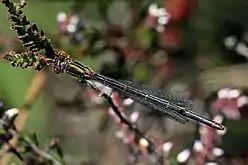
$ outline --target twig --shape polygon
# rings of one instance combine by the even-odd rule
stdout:
[[[1,135],[1,139],[0,139],[2,144],[6,144],[8,146],[3,150],[3,154],[6,153],[11,153],[19,158],[19,160],[23,163],[28,164],[32,162],[34,157],[32,156],[35,156],[37,162],[41,162],[42,161],[44,163],[49,162],[53,164],[54,165],[61,165],[65,164],[63,158],[63,154],[58,145],[58,141],[56,140],[51,141],[47,147],[44,148],[46,149],[41,149],[38,141],[37,138],[36,134],[31,134],[28,136],[26,136],[21,133],[16,129],[15,120],[18,115],[20,111],[15,108],[11,108],[13,109],[5,110],[3,115],[1,116],[0,123]],[[13,145],[9,142],[14,138],[17,139],[18,143]],[[57,157],[53,154],[52,150],[55,150],[59,157]],[[48,147],[49,150],[46,150],[47,148]],[[60,161],[61,158],[61,163]]]
[[[139,135],[144,138],[146,138],[142,132],[135,126],[128,121],[120,112],[118,109],[118,108],[114,103],[112,99],[109,95],[109,94],[106,93],[98,88],[90,81],[86,80],[86,84],[89,86],[94,90],[99,93],[101,93],[101,96],[105,98],[105,99],[110,105],[113,109],[113,110],[119,118],[122,121],[120,122],[126,124],[129,128],[129,129],[133,131]],[[147,138],[146,140],[148,140]]]
[[[20,111],[16,120],[15,119],[15,124],[17,128],[17,130],[21,131],[23,128],[27,119],[28,115],[28,111],[31,107],[37,98],[40,93],[40,91],[44,84],[46,78],[46,74],[45,71],[39,71],[41,72],[37,72],[31,83],[31,84],[26,94],[25,101]],[[3,165],[8,165],[9,161],[10,161],[11,155],[9,154],[4,154],[0,160],[0,164]],[[10,143],[14,146],[17,142],[17,138],[14,138]],[[8,148],[7,144],[4,148]]]
[[[148,148],[149,146],[148,150],[153,152],[152,153],[156,155],[157,161],[156,160],[157,164],[159,162],[160,165],[163,165],[163,162],[161,162],[162,158],[162,155],[161,155],[157,152],[155,147],[156,145],[148,138],[147,138],[145,134],[136,127],[136,125],[134,125],[127,120],[121,113],[118,108],[114,103],[112,99],[109,94],[101,90],[94,85],[91,81],[87,80],[85,80],[84,83],[85,83],[89,86],[94,90],[99,93],[101,93],[101,96],[105,98],[105,100],[109,103],[116,115],[117,115],[121,122],[122,123],[126,124],[130,130],[134,132],[138,136],[140,140],[141,138],[145,140],[149,143]]]
[[[33,149],[33,151],[41,157],[47,159],[45,160],[49,160],[53,162],[53,165],[61,165],[63,164],[59,162],[55,157],[50,154],[49,154],[46,152],[39,149],[40,148],[36,146],[32,141],[32,140],[26,137],[25,136],[23,140]]]
[[[11,133],[12,136],[16,138],[16,139],[21,138],[23,142],[24,142],[39,156],[43,158],[52,162],[53,162],[53,165],[61,165],[63,164],[59,162],[53,155],[49,154],[46,152],[42,150],[29,138],[25,136],[26,137],[21,136],[18,131],[17,131],[14,129],[9,129],[8,132]],[[11,145],[8,145],[12,147],[11,143],[7,143]]]

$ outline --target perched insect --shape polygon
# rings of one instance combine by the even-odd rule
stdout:
[[[29,51],[25,53],[15,53],[17,52],[8,53],[4,58],[12,62],[12,66],[20,66],[23,68],[32,67],[36,70],[40,70],[49,65],[52,66],[54,73],[65,73],[75,78],[81,82],[85,80],[93,80],[111,88],[141,104],[155,110],[159,111],[171,119],[183,124],[189,121],[189,118],[216,129],[223,130],[224,126],[211,120],[192,112],[193,104],[190,100],[173,95],[168,92],[163,92],[159,90],[156,90],[144,85],[137,85],[131,82],[123,81],[118,81],[102,75],[93,71],[92,69],[70,58],[69,55],[62,51],[56,51],[51,44],[51,40],[47,39],[44,31],[42,29],[39,34],[36,24],[30,22],[21,10],[26,5],[25,0],[23,0],[19,3],[14,3],[9,0],[2,0],[2,2],[9,10],[9,19],[12,23],[12,30],[17,32],[19,40],[21,40],[23,45],[29,49]],[[44,55],[38,55],[44,51]],[[163,8],[162,11],[162,15],[164,15]]]
[[[186,123],[191,119],[219,130],[223,130],[224,126],[214,121],[204,117],[192,111],[193,105],[192,101],[182,97],[176,96],[166,91],[162,91],[157,89],[153,89],[145,85],[138,85],[128,81],[120,80],[115,80],[111,78],[102,75],[94,71],[90,68],[70,58],[66,53],[62,51],[57,51],[56,55],[52,65],[54,69],[55,73],[65,73],[75,78],[79,81],[88,80],[92,80],[96,81],[117,91],[121,94],[128,97],[141,104],[147,107],[161,112],[167,117],[182,124]]]

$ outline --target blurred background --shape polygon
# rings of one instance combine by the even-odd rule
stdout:
[[[209,117],[226,125],[225,131],[220,132],[198,124],[194,122],[182,125],[165,118],[127,98],[124,98],[117,93],[113,93],[112,97],[117,103],[124,114],[154,141],[164,157],[163,161],[165,165],[175,165],[180,164],[197,165],[214,164],[239,165],[248,164],[248,74],[248,0],[242,0],[237,1],[231,0],[220,1],[208,0],[96,0],[92,1],[76,0],[27,0],[27,7],[23,10],[29,19],[37,24],[40,29],[44,29],[52,40],[54,47],[67,52],[74,58],[87,65],[96,71],[115,79],[123,79],[144,84],[192,99],[195,105],[194,110],[198,113]],[[39,72],[12,68],[8,62],[1,60],[0,65],[0,101],[10,108],[15,107],[23,110],[19,118],[18,123],[24,132],[36,132],[40,141],[44,142],[53,137],[59,138],[68,164],[97,165],[158,164],[151,153],[145,149],[147,145],[141,141],[135,142],[134,134],[114,120],[107,103],[95,92],[65,75],[54,75],[50,69]],[[6,10],[2,4],[0,10],[0,53],[2,57],[6,51],[13,50],[19,52],[24,51],[14,32],[10,30],[9,23],[6,18]],[[14,156],[8,163],[15,160]]]

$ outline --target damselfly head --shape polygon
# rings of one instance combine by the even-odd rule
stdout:
[[[55,51],[55,56],[53,60],[52,67],[53,67],[53,71],[55,74],[59,74],[64,72],[64,68],[65,68],[67,61],[69,58],[70,57],[66,52],[62,51]]]
[[[56,56],[57,56],[61,59],[69,58],[71,56],[64,51],[55,51]]]

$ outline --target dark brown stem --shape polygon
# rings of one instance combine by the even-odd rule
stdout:
[[[44,84],[46,79],[46,75],[45,71],[39,71],[41,72],[37,72],[37,73],[33,79],[29,88],[26,94],[25,100],[23,105],[20,109],[18,116],[15,121],[15,124],[17,128],[17,130],[21,131],[23,128],[25,124],[28,117],[28,112],[39,95],[42,88]],[[4,155],[3,155],[0,161],[0,164],[3,165],[8,165],[12,155],[6,154]],[[13,138],[10,142],[12,145],[16,145],[17,141],[17,138]],[[7,144],[4,148],[8,148]]]

